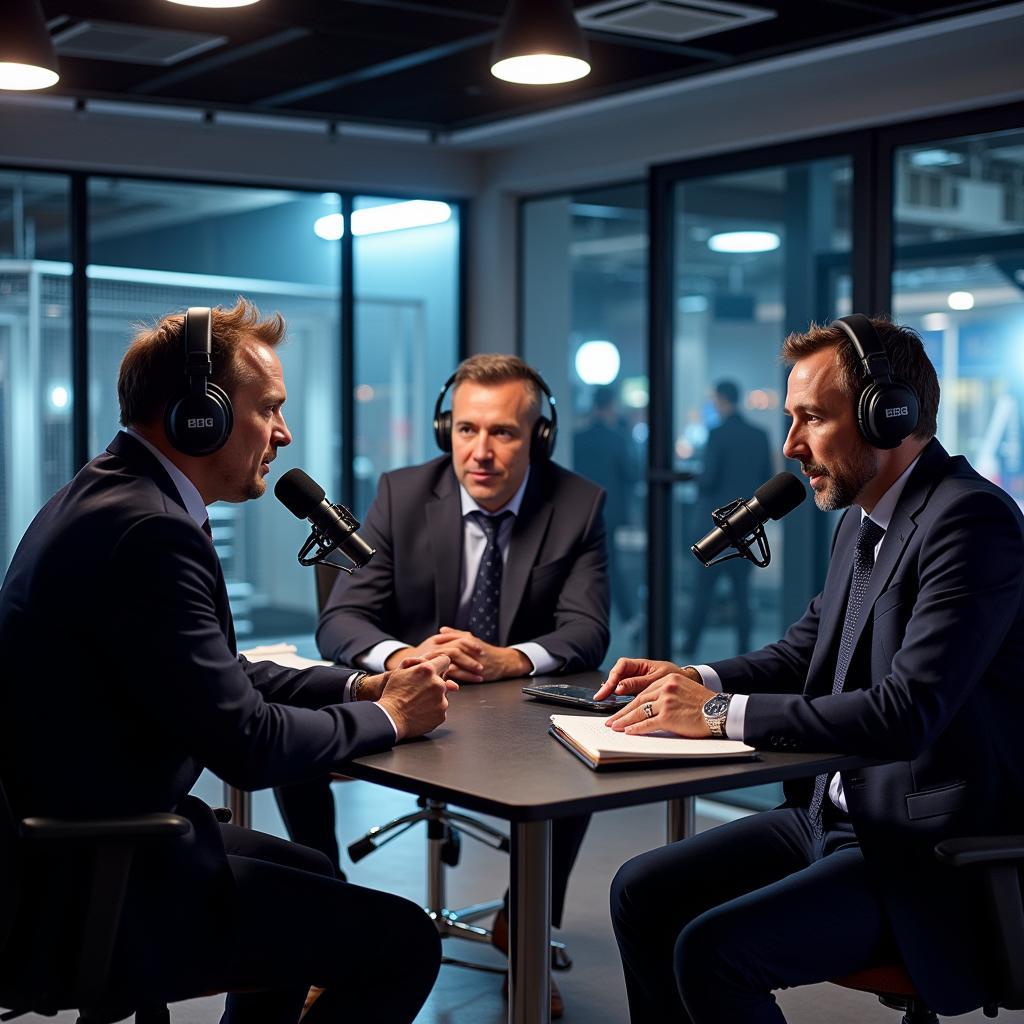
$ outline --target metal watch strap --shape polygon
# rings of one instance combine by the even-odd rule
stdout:
[[[350,698],[352,702],[358,700],[358,692],[363,682],[369,674],[367,671],[358,671],[355,675],[350,684]]]
[[[719,714],[712,716],[705,714],[702,706],[702,714],[707,725],[712,738],[722,738],[726,735],[725,730],[728,714],[728,703],[725,711]],[[731,701],[732,694],[720,694],[719,696],[727,697]]]

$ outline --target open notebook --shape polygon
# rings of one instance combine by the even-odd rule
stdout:
[[[645,735],[630,735],[614,731],[605,725],[605,719],[591,716],[559,715],[552,715],[550,733],[573,753],[595,770],[630,767],[639,767],[659,763],[756,759],[755,749],[739,741],[714,739],[686,739],[664,732]]]

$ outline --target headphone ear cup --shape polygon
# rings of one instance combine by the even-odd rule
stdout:
[[[204,456],[212,454],[221,448],[227,442],[233,427],[233,409],[227,394],[217,385],[207,382],[205,395],[187,395],[169,404],[165,416],[165,432],[172,445],[184,454],[192,456]]]
[[[531,439],[531,461],[538,462],[550,460],[553,454],[557,437],[557,429],[549,418],[540,415],[535,423]]]
[[[894,449],[916,429],[919,416],[919,406],[916,393],[911,387],[898,381],[886,383],[873,382],[863,390],[858,401],[857,414],[859,428],[865,439],[874,447],[885,450]]]
[[[447,410],[436,414],[433,423],[433,427],[435,440],[440,450],[446,453],[450,453],[452,449],[452,416],[451,411]]]

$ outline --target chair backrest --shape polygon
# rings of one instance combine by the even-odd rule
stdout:
[[[321,562],[315,565],[315,574],[317,605],[317,609],[320,613],[326,604],[340,570],[336,567],[327,563]]]
[[[18,823],[13,814],[1,781],[0,782],[0,952],[3,951],[15,923],[21,886],[21,860]]]

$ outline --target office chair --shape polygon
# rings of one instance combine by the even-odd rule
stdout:
[[[996,1017],[999,1009],[1024,1009],[1024,893],[1021,882],[1021,871],[1024,866],[1024,835],[956,838],[940,842],[935,849],[937,860],[953,869],[983,870],[986,876],[988,933],[991,937],[996,978],[995,1001],[982,1006],[985,1017]],[[883,1005],[904,1011],[903,1024],[936,1024],[940,1020],[919,995],[903,964],[898,962],[882,964],[832,981],[836,985],[875,994]]]
[[[455,937],[487,944],[491,944],[492,932],[473,922],[498,912],[504,905],[502,900],[487,901],[456,909],[448,907],[446,868],[456,866],[460,858],[462,833],[483,844],[506,853],[511,849],[508,836],[475,817],[449,809],[442,801],[419,798],[417,810],[370,829],[346,849],[354,864],[422,821],[427,823],[427,901],[424,909],[434,922],[441,938]],[[318,610],[322,610],[333,586],[337,568],[320,562],[315,567]],[[566,971],[572,964],[563,942],[551,940],[551,962],[554,969]],[[505,975],[506,969],[445,956],[442,963]]]
[[[106,988],[133,857],[139,846],[181,838],[191,831],[190,821],[175,814],[161,813],[114,819],[71,820],[33,817],[16,819],[0,782],[0,1006],[8,1008],[0,1017],[3,1022],[29,1012],[51,1016],[63,1009],[78,1009],[80,1024],[104,1024],[136,1013],[137,1024],[158,1024],[169,1019],[165,1005],[130,1007],[111,999]],[[91,886],[77,934],[69,939],[61,889],[49,883],[45,873],[46,854],[75,851],[79,861],[91,857]],[[18,920],[32,924],[19,930],[17,952],[12,941]]]

